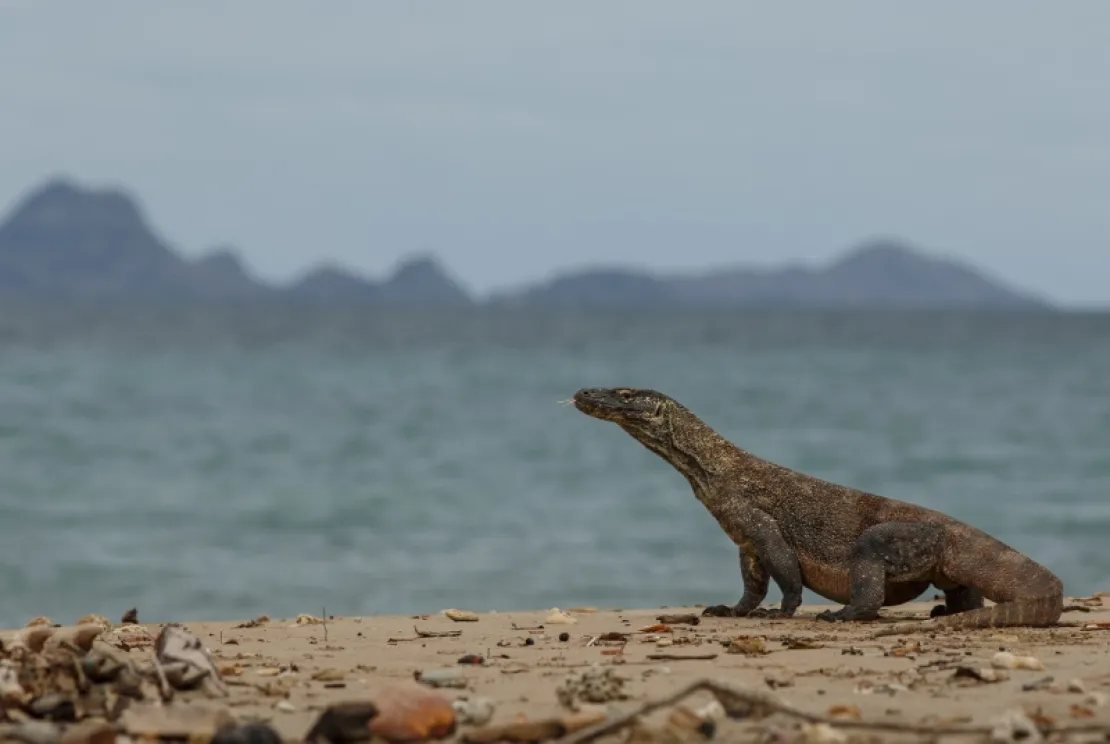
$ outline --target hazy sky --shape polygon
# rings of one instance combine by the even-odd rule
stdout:
[[[288,0],[96,0],[0,0],[0,202],[9,205],[28,187],[61,173],[91,184],[122,184],[139,196],[154,227],[176,247],[193,256],[219,243],[233,243],[263,277],[284,279],[320,260],[335,260],[378,276],[406,253],[434,251],[470,287],[479,290],[543,277],[559,267],[596,262],[683,269],[734,263],[829,259],[864,238],[890,234],[979,263],[1005,279],[1067,301],[1107,303],[1110,266],[1110,4],[1103,0],[1054,4],[1024,0],[980,0],[974,3],[660,1],[596,2],[292,2]]]

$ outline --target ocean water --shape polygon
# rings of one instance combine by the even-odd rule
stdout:
[[[581,386],[655,386],[685,403],[728,438],[757,454],[828,479],[941,509],[989,531],[1058,572],[1071,594],[1110,587],[1110,316],[734,312],[698,314],[365,311],[253,307],[177,308],[4,306],[0,325],[0,626],[13,626],[41,613],[66,622],[93,611],[115,618],[134,605],[145,620],[246,618],[257,614],[433,612],[450,606],[503,610],[589,604],[610,607],[734,602],[742,591],[734,548],[674,470],[615,427],[558,404]]]

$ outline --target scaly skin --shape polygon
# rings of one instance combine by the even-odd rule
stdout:
[[[990,535],[940,512],[824,481],[759,458],[728,442],[682,405],[656,390],[625,388],[580,389],[572,398],[577,409],[594,418],[612,421],[683,474],[696,495],[739,548],[743,595],[733,607],[710,607],[705,614],[792,617],[801,602],[803,587],[846,606],[819,614],[818,619],[832,622],[877,619],[879,608],[912,601],[932,585],[945,592],[945,605],[935,608],[932,621],[883,629],[876,636],[923,630],[1055,625],[1062,611],[1062,583],[1053,573]],[[760,611],[771,579],[781,588],[783,598],[778,610]],[[984,608],[984,596],[996,605]]]

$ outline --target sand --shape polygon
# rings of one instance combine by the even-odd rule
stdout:
[[[875,721],[987,723],[1010,708],[1050,717],[1060,724],[1110,723],[1110,630],[1082,628],[1085,624],[1110,623],[1110,597],[1067,601],[1089,610],[1067,612],[1060,621],[1074,625],[1049,629],[1011,629],[867,639],[875,624],[826,624],[812,619],[823,606],[804,606],[795,618],[786,620],[700,618],[698,625],[671,624],[669,632],[639,632],[662,614],[701,613],[699,608],[618,609],[566,608],[574,624],[543,623],[549,611],[479,613],[476,622],[455,622],[444,615],[341,617],[299,624],[295,618],[271,618],[247,628],[243,621],[183,623],[207,645],[230,686],[229,704],[234,715],[265,718],[286,738],[300,737],[329,703],[369,697],[382,684],[411,680],[418,671],[448,668],[465,680],[466,689],[442,688],[446,698],[483,696],[496,703],[492,723],[565,714],[554,691],[567,677],[599,664],[611,667],[626,680],[623,689],[629,699],[607,703],[613,710],[626,710],[703,677],[771,692],[803,711],[824,714],[839,706],[845,715]],[[1038,658],[1044,670],[1010,669],[1002,673],[1009,678],[993,682],[955,677],[957,667],[988,668],[999,650]],[[912,604],[884,611],[885,618],[926,618],[931,604]],[[631,634],[624,646],[588,642],[613,631]],[[650,659],[658,653],[677,656],[716,655],[711,659]],[[416,630],[435,633],[459,632],[456,637],[416,638]],[[461,656],[481,655],[483,664],[459,664]],[[815,648],[790,648],[788,639],[803,639]],[[747,635],[733,646],[749,653],[732,653],[724,644]],[[705,692],[690,700],[696,706],[712,699]],[[747,725],[728,721],[719,733]],[[150,622],[143,627],[156,635],[161,626]],[[129,653],[150,655],[150,649],[136,648]]]

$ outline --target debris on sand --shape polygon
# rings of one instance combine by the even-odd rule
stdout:
[[[556,697],[562,706],[576,712],[580,702],[595,703],[604,703],[628,699],[623,687],[628,680],[618,675],[613,667],[603,667],[595,665],[579,673],[568,676],[556,689]]]

